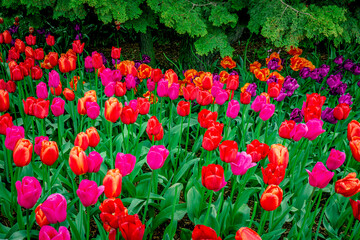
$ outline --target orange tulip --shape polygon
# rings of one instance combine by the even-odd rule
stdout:
[[[352,155],[356,161],[360,162],[360,137],[356,136],[355,137],[354,136],[350,142],[350,147],[352,154]]]
[[[140,80],[148,78],[150,78],[152,72],[152,68],[149,66],[145,64],[141,64],[138,68],[138,77]]]
[[[47,225],[51,225],[50,224],[45,215],[41,209],[42,208],[40,208],[42,204],[40,204],[40,206],[39,204],[35,210],[35,214],[36,222],[40,227]]]
[[[86,173],[87,173],[88,170],[87,157],[85,153],[79,146],[76,146],[71,149],[69,159],[69,164],[72,171],[77,175],[82,175]]]
[[[65,88],[63,92],[63,94],[66,100],[71,101],[73,101],[75,99],[75,95],[73,91],[68,88]]]
[[[113,169],[109,170],[103,180],[103,186],[105,187],[104,192],[105,196],[108,198],[116,198],[120,195],[122,186],[122,176],[119,169],[115,168],[117,169]]]
[[[33,147],[32,143],[29,140],[22,138],[18,140],[15,146],[13,153],[13,158],[14,162],[17,167],[22,167],[26,166],[30,163],[32,156]]]
[[[65,73],[69,72],[71,67],[69,59],[64,56],[61,56],[58,62],[59,62],[59,70],[63,73]]]
[[[178,83],[178,77],[174,70],[170,69],[166,71],[164,75],[165,80],[169,81],[168,82],[168,86],[170,87],[173,83]]]
[[[121,112],[122,108],[122,104],[120,103],[119,102],[117,98],[111,97],[105,103],[105,112],[104,110],[105,117],[108,121],[115,122],[119,119]]]
[[[261,67],[261,63],[260,63],[257,61],[253,62],[255,63],[250,64],[250,72],[253,73],[254,73],[255,68],[256,69],[260,69]]]
[[[0,112],[4,112],[8,110],[10,105],[9,95],[7,91],[0,89]]]
[[[43,142],[42,140],[40,158],[41,160],[45,165],[52,166],[58,158],[59,156],[59,152],[58,147],[56,142],[44,140]]]
[[[100,137],[98,133],[96,128],[95,127],[91,127],[86,130],[86,135],[88,136],[89,142],[89,146],[94,148],[95,147],[97,146],[100,141]]]
[[[267,211],[273,211],[280,206],[283,196],[283,191],[279,186],[275,185],[269,185],[261,196],[260,203],[263,209]]]
[[[242,227],[236,232],[235,239],[236,240],[261,240],[261,237],[253,230],[247,227]]]
[[[296,56],[294,55],[301,55],[303,51],[302,49],[295,47],[291,46],[289,51],[286,52],[290,55]]]
[[[288,164],[289,160],[289,154],[288,149],[284,146],[280,144],[274,144],[272,145],[269,153],[268,156],[270,163],[272,163],[278,165],[282,165],[286,168]]]
[[[254,69],[254,71],[253,72],[256,78],[261,81],[266,81],[268,76],[269,76],[270,72],[271,71],[267,68],[262,68],[264,69]]]
[[[81,132],[77,134],[74,145],[77,146],[78,146],[85,151],[88,148],[89,144],[89,138],[87,134],[83,132]]]
[[[335,192],[340,194],[344,196],[345,197],[350,197],[360,192],[360,180],[356,178],[356,174],[357,173],[353,172],[351,173],[350,173],[344,178],[336,181],[335,186]]]
[[[236,63],[231,57],[227,56],[225,57],[221,60],[221,61],[220,65],[225,69],[227,68],[232,69],[236,67]]]
[[[347,137],[349,141],[351,141],[353,137],[358,136],[356,137],[360,137],[360,123],[357,121],[356,120],[352,120],[348,125],[347,132]]]

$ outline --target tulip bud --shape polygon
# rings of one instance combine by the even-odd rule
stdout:
[[[216,191],[216,192],[222,189],[227,183],[224,178],[224,170],[221,165],[211,164],[210,165],[202,167],[201,178],[202,176],[202,185],[208,189],[211,190]]]
[[[181,101],[178,103],[177,110],[178,115],[184,117],[189,115],[190,111],[190,103],[185,101]]]
[[[228,163],[235,161],[238,151],[238,144],[234,141],[228,140],[226,140],[222,142],[219,147],[220,155],[220,159],[225,162]]]
[[[0,89],[0,112],[4,112],[8,110],[10,105],[9,95],[7,91]]]
[[[323,188],[325,188],[329,183],[334,175],[334,173],[330,171],[328,171],[322,162],[317,162],[314,167],[312,172],[306,169],[306,170],[309,175],[309,184],[314,187]]]
[[[13,151],[13,158],[14,162],[17,167],[22,167],[26,166],[30,163],[32,156],[33,145],[32,144],[29,140],[22,138],[18,140]]]
[[[105,110],[104,112],[106,120],[110,121],[114,123],[115,122],[119,119],[122,108],[122,104],[115,98],[111,97],[105,103]]]
[[[69,164],[72,171],[77,175],[82,175],[88,172],[88,164],[87,157],[85,153],[79,146],[76,146],[71,149],[69,159]]]
[[[91,152],[90,151],[88,158],[87,156],[88,172],[98,172],[100,169],[101,165],[103,161],[103,159],[99,153],[95,151]]]
[[[152,116],[148,121],[147,125],[146,132],[151,141],[160,141],[163,137],[164,134],[162,125],[158,120],[156,117],[157,116]]]
[[[155,146],[151,146],[147,155],[147,162],[150,168],[153,170],[157,169],[162,167],[165,161],[169,154],[169,151],[163,145],[159,145]]]
[[[126,176],[130,174],[133,170],[135,166],[136,161],[136,157],[130,154],[128,154],[118,153],[116,157],[115,163],[115,167],[120,170],[120,172],[122,176]]]
[[[85,179],[83,180],[82,180],[76,192],[81,202],[84,206],[84,207],[88,207],[97,203],[99,197],[104,191],[104,186],[97,186],[96,182]]]
[[[56,194],[51,194],[44,202],[40,207],[41,211],[42,210],[50,224],[53,224],[60,223],[66,220],[67,214],[67,204],[66,200],[64,196],[58,193],[54,193]]]
[[[326,164],[329,170],[334,170],[338,168],[344,163],[346,159],[346,155],[345,152],[343,152],[333,149],[332,148],[329,156],[326,162]]]
[[[252,168],[252,167],[256,166],[256,163],[252,162],[252,158],[251,155],[250,155],[245,152],[237,152],[237,154],[235,159],[232,163],[231,161],[231,169],[234,175],[245,175],[248,169]]]
[[[8,128],[12,128],[13,126],[12,118],[9,113],[7,113],[1,116],[0,117],[0,134],[2,135],[6,135],[6,129]]]
[[[19,205],[27,209],[34,207],[34,206],[40,197],[42,192],[42,190],[41,186],[39,182],[35,177],[31,177],[25,176],[20,183],[18,180],[15,184],[17,191],[18,196],[17,199]]]
[[[40,158],[41,160],[45,165],[52,166],[58,158],[59,156],[59,152],[58,147],[56,142],[44,140],[43,142],[42,140],[42,145],[41,149]]]
[[[360,180],[356,178],[356,173],[354,172],[350,173],[345,177],[345,178],[337,180],[335,184],[335,192],[340,194],[344,196],[345,197],[350,197],[360,192]]]
[[[260,203],[263,209],[267,211],[273,211],[279,207],[282,201],[283,195],[283,191],[279,186],[275,185],[269,185],[261,196]]]
[[[118,168],[109,170],[103,180],[103,184],[105,188],[104,191],[106,197],[109,198],[116,198],[120,196],[122,185],[122,176]]]

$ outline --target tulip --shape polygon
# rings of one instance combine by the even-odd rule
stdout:
[[[221,105],[222,105],[229,99],[229,95],[227,91],[223,89],[219,89],[216,95],[215,100],[216,104]],[[208,105],[207,103],[206,105]]]
[[[350,142],[350,147],[352,154],[352,155],[356,161],[360,162],[360,137],[356,137],[358,136],[355,137],[354,136]]]
[[[19,53],[23,53],[25,50],[25,43],[19,39],[16,39],[14,44],[15,48]]]
[[[40,207],[41,211],[42,210],[50,224],[53,224],[60,223],[66,220],[67,214],[67,204],[66,200],[64,196],[58,193],[54,193],[56,194],[51,194],[44,202]]]
[[[83,132],[81,132],[77,134],[74,144],[74,146],[78,146],[85,151],[88,148],[89,144],[89,138],[87,134]]]
[[[162,145],[153,145],[155,146],[151,146],[147,155],[147,162],[150,168],[153,170],[157,169],[162,167],[165,161],[169,154],[169,151]]]
[[[360,209],[359,204],[360,206],[360,200],[355,201],[351,199],[348,200],[350,200],[350,204],[352,208],[354,218],[358,220],[359,222],[360,220]]]
[[[59,98],[54,98],[52,102],[51,107],[50,107],[52,112],[55,117],[56,117],[60,116],[64,114],[65,101],[63,99]]]
[[[31,78],[34,80],[38,80],[42,78],[43,74],[42,70],[39,66],[35,66],[31,68]]]
[[[315,139],[321,134],[325,132],[325,131],[326,130],[322,129],[323,123],[323,121],[319,119],[310,119],[306,124],[306,125],[308,128],[307,134],[304,137],[311,141]]]
[[[209,128],[205,133],[203,138],[202,145],[203,148],[208,151],[212,151],[216,149],[219,145],[222,139],[221,132],[215,129],[211,129]]]
[[[88,116],[90,118],[94,120],[99,116],[100,112],[100,106],[96,103],[98,102],[86,102],[86,113]]]
[[[252,161],[251,155],[250,155],[245,152],[237,152],[237,154],[235,159],[232,163],[231,161],[231,169],[234,175],[242,175],[246,174],[247,170],[257,165],[254,163]]]
[[[229,75],[229,76],[226,83],[226,88],[232,91],[236,90],[239,86],[239,75]]]
[[[135,166],[136,161],[136,157],[134,155],[130,154],[128,154],[118,153],[116,157],[115,164],[115,168],[119,169],[122,176],[126,176],[130,174],[133,170]]]
[[[75,53],[80,54],[82,54],[84,47],[85,43],[82,43],[82,45],[80,40],[76,40],[74,41],[73,41],[72,45],[72,49]]]
[[[27,209],[29,209],[33,207],[41,196],[42,190],[41,186],[39,182],[35,177],[31,177],[25,176],[20,183],[18,180],[15,184],[17,191],[18,196],[17,199],[19,205]]]
[[[235,100],[230,100],[232,101],[229,101],[227,110],[226,115],[228,117],[234,119],[238,116],[240,110],[240,106],[239,102]]]
[[[194,86],[193,84],[187,84],[186,87],[183,88],[183,95],[186,100],[190,100],[191,101],[195,100],[198,94],[199,90],[199,88]]]
[[[73,91],[68,88],[65,88],[63,92],[63,94],[66,100],[69,101],[73,101],[75,99],[75,95]]]
[[[240,95],[240,100],[241,104],[245,104],[246,105],[250,103],[251,101],[251,93],[250,93],[246,91],[245,92],[241,92]]]
[[[174,100],[178,98],[179,94],[179,85],[178,83],[174,83],[169,87],[168,91],[168,95],[171,100]]]
[[[164,134],[162,125],[155,116],[152,116],[148,121],[147,125],[146,132],[148,136],[151,141],[160,141],[163,137]]]
[[[100,141],[100,137],[95,127],[91,127],[86,130],[86,135],[88,136],[89,142],[89,146],[94,148],[95,147],[97,146]]]
[[[334,175],[334,173],[330,171],[328,171],[322,162],[317,162],[314,167],[312,172],[306,169],[309,175],[309,184],[314,187],[323,188],[324,188],[327,186]]]
[[[6,91],[8,91],[10,93],[14,93],[16,89],[16,85],[14,81],[10,80],[6,83]]]
[[[60,83],[56,88],[52,87],[50,87],[51,94],[58,96],[61,95],[62,91],[62,84],[60,81]]]
[[[104,90],[104,92],[107,97],[112,97],[115,93],[115,83],[113,82],[111,82],[107,84]]]
[[[69,165],[74,174],[78,175],[82,175],[88,172],[88,166],[87,161],[88,163],[87,157],[85,153],[79,146],[76,146],[71,149],[69,159]]]
[[[0,89],[0,112],[4,112],[8,110],[10,105],[9,95],[7,91]]]
[[[265,104],[267,104],[267,101],[266,96],[262,95],[258,96],[257,96],[251,105],[251,109],[252,109],[256,112],[258,112],[262,110]]]
[[[92,181],[85,179],[83,180],[82,180],[76,192],[80,200],[84,207],[88,207],[96,204],[100,195],[104,192],[104,186],[100,186],[98,187],[95,181]]]
[[[235,239],[236,240],[261,240],[261,237],[253,230],[247,227],[242,227],[236,232]]]
[[[30,163],[32,156],[33,145],[32,144],[29,140],[22,138],[18,140],[14,148],[13,153],[13,158],[14,162],[17,167],[22,167],[26,166]]]
[[[194,240],[221,240],[221,238],[217,236],[216,231],[213,229],[204,225],[196,225],[192,233],[191,239]]]
[[[5,45],[6,44],[10,44],[12,40],[12,37],[9,31],[7,30],[6,29],[3,33],[3,37]]]
[[[352,138],[356,136],[359,137],[360,137],[360,123],[357,121],[355,120],[351,120],[353,121],[349,122],[347,130],[347,137],[350,142]]]
[[[36,118],[43,119],[47,117],[48,116],[49,108],[50,101],[48,100],[44,101],[46,100],[40,99],[36,99],[36,100],[33,105],[33,113]]]
[[[25,38],[27,45],[31,46],[36,44],[36,36],[35,36],[31,34],[27,36],[25,36]]]
[[[344,196],[345,197],[350,197],[360,192],[360,180],[356,178],[356,174],[357,173],[353,172],[351,173],[350,173],[344,178],[336,181],[335,186],[335,192],[340,194]]]
[[[147,87],[148,91],[152,92],[153,90],[154,92],[156,84],[153,79],[149,78],[147,81]]]
[[[184,117],[189,115],[190,111],[190,103],[185,101],[179,101],[177,108],[177,111],[178,115]]]
[[[49,137],[45,136],[38,136],[40,137],[35,137],[35,143],[34,150],[36,154],[40,156],[42,147],[42,143],[44,140],[48,141],[49,139]]]
[[[88,172],[95,172],[95,173],[99,171],[102,163],[103,161],[103,159],[99,153],[95,151],[91,151],[93,152],[90,152],[88,157],[87,158]]]
[[[104,191],[106,197],[109,198],[116,198],[120,196],[122,185],[122,176],[119,169],[115,168],[117,169],[113,169],[109,170],[103,180],[103,184],[105,188]]]
[[[147,115],[149,113],[150,107],[150,102],[145,98],[138,98],[137,101],[137,109],[139,110],[139,114],[143,115]]]
[[[201,175],[202,179],[202,185],[207,188],[207,189],[216,191],[216,192],[222,189],[227,183],[224,178],[224,170],[221,165],[211,164],[210,165],[202,167],[202,171]]]
[[[294,128],[296,124],[294,120],[286,120],[280,125],[279,130],[279,136],[285,139],[289,139],[291,138],[290,134]]]
[[[121,112],[121,113],[120,117],[122,122],[127,125],[135,123],[139,112],[138,110],[135,110],[129,106],[124,106]]]
[[[134,76],[130,74],[125,77],[125,82],[127,89],[132,89],[136,87],[136,80]]]
[[[275,105],[273,104],[265,104],[261,110],[259,116],[263,121],[265,121],[272,117],[272,116],[274,113],[275,109]]]
[[[104,112],[106,120],[110,121],[114,123],[115,122],[119,119],[122,107],[122,105],[116,98],[110,97],[105,103],[105,110]]]
[[[40,156],[41,161],[46,165],[51,166],[53,165],[58,158],[59,156],[59,152],[58,148],[57,143],[53,141],[43,140],[42,142]]]
[[[111,54],[111,58],[115,59],[119,59],[121,54],[121,48],[117,48],[113,46],[112,49]]]
[[[329,170],[334,170],[338,168],[345,162],[346,156],[345,152],[343,152],[333,149],[331,149],[329,156],[326,162],[326,164]]]
[[[11,128],[7,128],[6,130],[5,147],[10,150],[13,151],[18,140],[22,138],[24,138],[24,128],[20,126],[12,126]]]
[[[42,208],[40,208],[42,204],[41,204],[36,207],[35,212],[36,223],[41,227],[46,226],[44,225],[48,225],[50,224],[45,215],[41,209]]]
[[[196,98],[197,103],[202,106],[206,106],[212,103],[213,102],[213,98],[211,94],[207,91],[204,90],[200,91],[199,89],[199,91]]]
[[[289,154],[288,149],[284,146],[280,144],[274,144],[272,145],[268,155],[269,162],[278,165],[282,165],[286,168],[288,164],[289,160]]]
[[[35,60],[43,60],[44,58],[44,52],[42,48],[37,48],[39,49],[35,49]]]
[[[2,135],[6,135],[6,129],[8,128],[12,128],[13,126],[12,118],[9,113],[7,113],[1,116],[0,117],[0,134]]]
[[[225,162],[228,163],[234,162],[237,157],[238,149],[238,145],[235,141],[227,140],[221,143],[219,147],[220,155],[220,159]]]
[[[134,215],[128,215],[119,218],[119,229],[124,239],[133,240],[139,240],[143,239],[143,237],[145,230],[145,226],[139,219],[138,215],[136,214]]]
[[[62,226],[59,227],[59,231],[55,231],[57,230],[51,226],[44,226],[40,229],[39,236],[39,240],[71,240],[69,231],[66,227]]]
[[[282,88],[281,84],[274,82],[268,84],[268,92],[269,96],[273,98],[277,98],[279,96],[281,88]]]
[[[119,198],[112,198],[110,199],[105,199],[101,204],[99,208],[101,212],[100,214],[100,218],[103,223],[103,225],[104,229],[108,232],[110,232],[109,237],[113,236],[114,239],[116,235],[116,230],[119,226],[119,219],[124,216],[128,215],[128,212]]]
[[[19,81],[24,79],[24,75],[23,70],[19,67],[21,66],[16,66],[11,69],[10,67],[10,72],[12,82],[13,81]]]
[[[169,85],[168,81],[164,80],[160,80],[158,83],[157,90],[157,95],[160,97],[167,97],[169,92],[169,90],[168,85]]]
[[[290,133],[290,137],[295,141],[296,141],[296,142],[300,140],[307,134],[308,130],[308,128],[306,124],[301,123],[299,124],[298,124],[294,127]]]
[[[211,122],[216,122],[218,115],[218,113],[216,112],[212,112],[206,109],[204,109],[200,111],[198,115],[198,121],[200,124],[200,126],[207,129],[209,126]]]
[[[103,65],[103,61],[102,57],[99,53],[95,52],[93,52],[92,54],[92,58],[91,60],[93,61],[91,61],[94,68],[97,69],[101,68]]]
[[[247,148],[246,153],[251,155],[253,163],[254,162],[258,162],[268,156],[270,149],[268,145],[264,143],[261,143],[256,139],[251,142],[251,143],[247,145]]]
[[[285,166],[281,165],[277,165],[272,163],[269,163],[265,169],[262,166],[262,172],[264,183],[270,185],[279,185],[283,180],[285,176]]]
[[[46,43],[50,46],[51,46],[55,45],[55,41],[54,36],[50,35],[48,35],[46,39]]]
[[[346,117],[348,117],[351,110],[351,109],[348,104],[344,103],[340,103],[342,104],[337,105],[335,108],[333,113],[335,118],[338,120],[344,120],[348,118]]]
[[[263,193],[260,200],[260,203],[263,209],[267,211],[273,211],[279,207],[281,203],[283,196],[283,191],[279,186],[275,185],[269,185]]]

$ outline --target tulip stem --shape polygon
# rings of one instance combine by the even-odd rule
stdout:
[[[180,136],[179,141],[177,154],[175,162],[174,170],[176,170],[177,169],[179,156],[181,145],[182,136],[183,122],[183,117],[181,117],[181,123]]]
[[[351,240],[356,236],[358,235],[359,227],[360,223],[359,225],[359,221],[357,221],[356,225],[351,235],[351,236],[350,240]]]
[[[112,159],[112,154],[113,156],[112,151],[112,123],[113,122],[109,121],[109,129],[110,135],[109,133],[110,137],[110,146],[109,151],[110,165],[113,170],[114,167],[114,163]]]
[[[26,211],[26,216],[27,222],[26,220],[27,230],[27,240],[30,240],[30,227],[29,216],[29,212],[27,208]]]
[[[300,230],[298,234],[297,240],[299,240],[302,234],[302,231],[305,225],[306,221],[308,215],[311,210],[311,201],[313,197],[315,190],[315,188],[313,188],[313,190],[309,199],[309,203],[306,210],[302,225],[301,226]]]
[[[265,133],[264,138],[264,143],[268,142],[265,140],[267,140],[267,136],[268,128],[269,120],[267,120],[266,123]]]
[[[265,210],[264,210],[265,212],[263,216],[261,217],[260,226],[258,230],[258,233],[261,237],[262,232],[263,232],[266,221],[268,218],[268,216],[269,212]]]
[[[195,139],[196,141],[198,138],[198,137],[200,129],[200,123],[198,123],[196,136]],[[194,148],[195,145],[195,141],[193,146]],[[193,147],[192,150],[193,151],[194,151]]]
[[[135,155],[137,158],[137,150],[139,139],[140,141],[141,128],[143,120],[143,116],[141,114],[140,117],[140,123],[138,131],[139,129],[139,131],[137,135],[137,137],[135,149]]]
[[[160,124],[161,122],[162,118],[161,120],[162,115],[163,103],[163,98],[165,97],[161,97],[161,104],[160,102],[161,106],[160,104],[159,118]]]
[[[256,215],[257,205],[258,207],[258,202],[255,202],[252,215],[248,228],[251,228],[253,221]]]
[[[146,218],[146,214],[148,209],[148,204],[150,196],[151,190],[151,182],[152,184],[154,169],[151,174],[150,182],[149,186],[149,190],[146,202],[144,213],[143,220],[142,222],[145,222]]]
[[[212,199],[214,191],[213,190],[209,190],[211,191],[210,194],[208,207],[204,223],[205,227],[206,226],[208,219],[211,207]]]
[[[120,125],[122,133],[123,139],[122,143],[123,141],[123,152],[126,153],[125,144],[125,137],[124,130],[125,130],[122,125],[122,123],[118,124]]]
[[[171,133],[171,129],[172,113],[172,101],[170,100],[169,106],[170,104],[169,112],[170,110],[169,117],[169,124],[168,133],[169,131],[168,135],[168,139],[169,143],[168,141],[168,146],[170,146]]]
[[[225,134],[224,139],[226,140],[227,139],[228,131],[228,127],[230,119],[228,116],[227,119],[225,127]]]
[[[87,221],[88,219],[87,224],[88,222],[87,231],[87,240],[91,239],[90,238],[90,216],[91,218],[90,213],[91,215],[90,209],[91,211],[90,207],[88,207],[86,208],[87,216]]]
[[[185,152],[187,153],[188,142],[190,133],[189,132],[190,128],[191,116],[191,99],[190,101],[190,106],[189,115],[188,122],[187,135],[186,139]]]

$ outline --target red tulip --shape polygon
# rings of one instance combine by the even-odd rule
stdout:
[[[139,114],[144,115],[148,114],[150,109],[150,101],[149,103],[148,99],[144,98],[138,98],[137,101],[137,109],[139,110]]]
[[[246,92],[242,92],[240,95],[240,100],[241,104],[246,104],[244,105],[250,104],[251,100],[251,94],[249,92],[245,91]]]
[[[78,54],[82,54],[84,47],[85,43],[81,43],[81,41],[79,40],[74,40],[72,44],[72,50],[76,53]]]
[[[9,95],[7,91],[0,89],[0,112],[4,112],[8,110],[10,105]]]
[[[234,162],[236,158],[238,150],[238,145],[235,141],[227,140],[221,143],[219,147],[220,155],[220,159],[225,162],[228,163]]]
[[[226,83],[226,89],[231,90],[233,91],[237,89],[239,85],[239,75],[229,75],[229,76]]]
[[[273,163],[269,163],[265,169],[262,166],[262,171],[263,179],[264,183],[270,185],[279,185],[283,180],[285,176],[285,166],[281,165],[277,165]]]
[[[43,119],[47,117],[49,112],[49,106],[50,102],[49,100],[37,99],[36,99],[33,105],[33,113],[36,118]]]
[[[202,171],[201,175],[202,179],[202,185],[208,189],[210,190],[217,191],[221,190],[226,184],[224,177],[224,170],[221,165],[211,164],[210,165],[202,167]]]
[[[183,117],[188,116],[190,112],[190,103],[185,101],[181,101],[178,103],[177,110],[178,115],[182,116]]]
[[[23,53],[25,50],[25,43],[19,39],[16,39],[15,42],[14,47],[15,45],[15,49],[20,53]]]
[[[151,141],[160,141],[163,137],[164,134],[162,125],[158,120],[156,117],[157,116],[152,116],[148,121],[146,130],[147,134]]]
[[[87,147],[88,149],[89,143],[89,138],[87,134],[83,132],[81,132],[77,134],[74,144],[75,146],[79,146],[83,151],[86,151]]]
[[[29,140],[22,138],[18,140],[13,151],[13,160],[16,166],[18,167],[22,167],[26,166],[30,163],[32,156],[33,147],[32,143]]]
[[[13,125],[12,118],[9,113],[5,113],[4,115],[0,116],[0,134],[2,135],[6,135],[6,130],[9,126],[10,129]]]
[[[207,129],[205,133],[203,138],[202,145],[203,148],[208,151],[212,151],[216,149],[219,145],[222,139],[221,133],[217,130],[213,129]]]
[[[196,225],[192,233],[191,239],[194,240],[221,240],[221,238],[217,236],[216,231],[211,228],[204,225]]]
[[[282,88],[281,84],[274,82],[268,84],[268,92],[269,96],[273,98],[277,98],[279,96],[281,88]]]
[[[354,120],[350,121],[352,122],[349,122],[347,130],[347,138],[350,142],[352,138],[356,136],[359,137],[360,137],[360,123],[358,121]]]
[[[247,148],[246,153],[250,154],[252,157],[252,161],[254,162],[258,162],[263,159],[267,156],[270,150],[269,146],[268,145],[264,143],[261,143],[256,139],[251,142],[251,143],[247,145]]]
[[[55,41],[54,36],[50,35],[48,35],[46,39],[46,43],[50,46],[51,46],[55,45]]]
[[[123,123],[128,125],[131,124],[135,123],[139,112],[139,110],[135,110],[129,106],[124,106],[121,112],[120,118]]]
[[[122,104],[115,98],[111,97],[105,103],[105,109],[104,113],[105,115],[105,119],[114,123],[115,122],[119,119],[121,112],[122,108]]]
[[[58,147],[56,142],[44,140],[42,143],[40,157],[41,160],[45,165],[52,166],[58,158],[59,156],[59,152]]]
[[[351,109],[348,104],[344,103],[340,103],[342,104],[337,105],[334,110],[333,114],[336,119],[339,120],[344,120],[348,117],[351,110]]]
[[[290,135],[291,132],[294,128],[296,124],[294,120],[286,120],[280,125],[279,130],[279,136],[286,139],[290,139],[291,138]]]
[[[282,201],[283,195],[283,191],[279,186],[275,185],[269,185],[261,196],[260,203],[263,209],[267,211],[273,211],[279,207]]]
[[[95,52],[92,55],[92,63],[94,68],[97,69],[101,68],[103,65],[103,61],[102,57],[99,53]]]
[[[191,101],[195,100],[198,94],[199,90],[199,88],[194,86],[193,84],[187,84],[185,88],[184,86],[182,90],[183,91],[183,95],[186,100],[190,100]]]
[[[96,128],[95,127],[91,127],[86,130],[86,135],[88,136],[89,142],[89,146],[94,148],[95,147],[97,146],[100,141],[100,137],[98,133]]]
[[[119,59],[121,54],[121,48],[117,48],[113,46],[112,49],[111,54],[111,58],[115,59]]]
[[[206,109],[204,109],[200,111],[198,115],[198,122],[199,122],[201,127],[206,128],[208,128],[211,123],[212,122],[216,122],[218,115],[218,113],[216,112],[212,112]]]
[[[261,237],[253,230],[247,227],[242,227],[236,232],[235,239],[236,240],[261,240]]]
[[[27,45],[31,46],[36,44],[36,36],[35,36],[31,34],[27,36],[25,36],[25,38]]]
[[[44,58],[44,52],[42,48],[37,48],[39,49],[35,49],[35,59],[38,60],[43,60]]]
[[[142,240],[145,230],[145,225],[143,224],[142,223],[137,214],[133,215],[129,215],[121,216],[119,219],[119,230],[121,231],[122,237],[126,240]]]
[[[360,220],[360,200],[355,201],[351,199],[348,200],[350,200],[350,204],[352,208],[354,218],[358,220],[359,222]]]
[[[203,90],[201,91],[199,91],[197,96],[196,99],[199,105],[204,106],[211,104],[213,101],[213,97],[210,92]]]
[[[75,95],[73,91],[68,88],[65,88],[63,92],[63,94],[66,100],[71,101],[73,101],[75,99]]]

